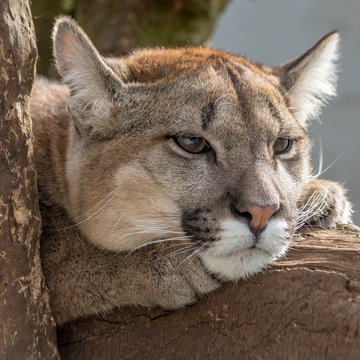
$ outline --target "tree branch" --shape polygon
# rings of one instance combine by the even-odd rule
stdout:
[[[347,225],[334,230],[318,230],[304,231],[302,240],[296,240],[286,259],[276,263],[265,273],[235,284],[225,284],[222,289],[203,299],[193,306],[170,313],[159,309],[123,309],[108,315],[71,323],[59,330],[59,345],[63,360],[78,359],[106,359],[110,358],[129,359],[298,359],[360,359],[360,228]]]

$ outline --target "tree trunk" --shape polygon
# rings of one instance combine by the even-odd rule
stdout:
[[[51,54],[51,41],[50,36],[55,17],[61,14],[69,14],[79,21],[98,49],[105,55],[117,56],[126,54],[136,47],[146,47],[161,46],[165,47],[206,45],[212,33],[219,15],[230,0],[133,0],[129,1],[121,0],[69,0],[32,0],[32,8],[38,41],[40,59],[38,65],[38,73],[55,76],[50,64]]]
[[[206,44],[209,40],[219,15],[229,0],[178,0],[174,1],[162,0],[145,1],[141,0],[124,1],[114,0],[106,0],[106,6],[103,5],[104,0],[94,0],[90,3],[86,0],[77,0],[77,5],[75,11],[75,16],[98,47],[101,52],[118,56],[127,53],[136,47],[150,47],[159,46],[163,47],[186,46],[198,46]]]
[[[137,359],[182,359],[316,359],[360,359],[360,229],[354,226],[343,226],[334,231],[315,230],[303,234],[304,239],[295,241],[286,259],[276,263],[265,273],[235,284],[227,284],[221,289],[190,307],[173,312],[156,309],[127,308],[108,315],[70,323],[59,330],[59,348],[63,360]]]
[[[41,269],[39,253],[40,220],[36,184],[36,176],[34,167],[31,123],[29,115],[29,98],[35,74],[35,64],[37,56],[35,38],[28,0],[1,0],[0,7],[0,207],[0,359],[18,360],[31,359],[57,359],[55,326],[50,314],[48,298]]]

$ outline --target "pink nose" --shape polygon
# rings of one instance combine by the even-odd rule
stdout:
[[[251,207],[240,209],[240,213],[245,215],[245,213],[249,219],[250,217],[250,223],[249,225],[250,229],[254,235],[259,236],[265,229],[269,220],[274,213],[278,210],[279,206],[274,204],[274,205],[263,206],[255,205],[249,206]]]

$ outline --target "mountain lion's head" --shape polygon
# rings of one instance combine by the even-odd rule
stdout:
[[[58,70],[71,92],[68,107],[73,120],[69,140],[66,169],[69,197],[66,209],[83,234],[95,245],[115,251],[129,251],[158,241],[171,246],[187,260],[199,255],[208,270],[223,279],[239,279],[259,271],[286,252],[297,223],[297,199],[300,191],[312,171],[310,163],[310,143],[306,130],[309,120],[317,116],[324,102],[334,94],[335,64],[339,37],[337,33],[330,33],[301,57],[277,67],[270,67],[253,64],[243,57],[208,48],[160,49],[138,51],[125,58],[103,58],[85,34],[72,19],[60,18],[54,32],[55,57]]]

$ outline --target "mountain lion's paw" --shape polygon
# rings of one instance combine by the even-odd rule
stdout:
[[[311,225],[326,228],[332,228],[336,226],[336,224],[344,224],[352,222],[351,217],[352,212],[351,205],[346,196],[346,191],[343,186],[336,182],[327,180],[315,179],[307,183],[304,187],[298,199],[298,204],[299,216],[297,229],[305,225]]]

